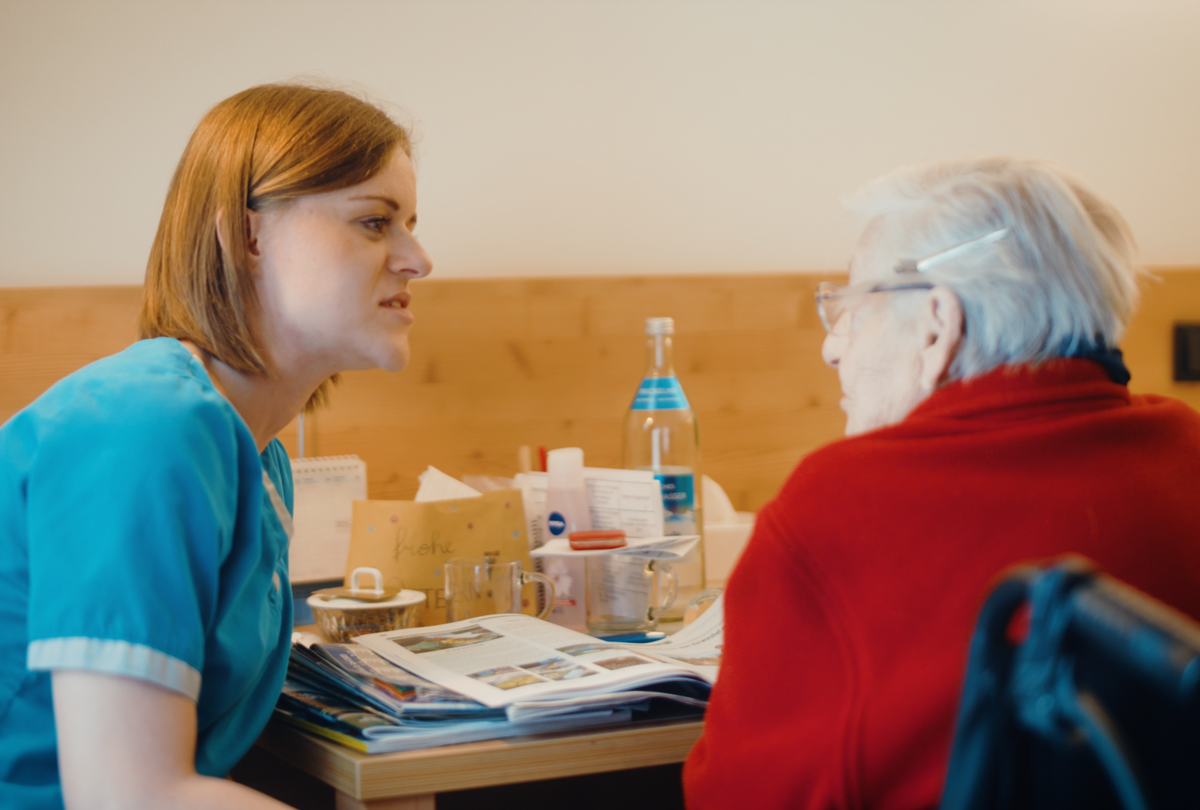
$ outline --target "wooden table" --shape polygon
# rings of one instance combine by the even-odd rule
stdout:
[[[261,751],[334,788],[336,810],[434,810],[436,793],[608,772],[683,762],[703,727],[699,718],[635,723],[576,732],[559,732],[394,753],[368,755],[309,734],[273,720],[257,743]],[[269,787],[251,782],[252,786],[287,800]]]

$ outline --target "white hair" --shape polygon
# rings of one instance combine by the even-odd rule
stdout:
[[[952,379],[970,378],[1007,364],[1036,364],[1089,347],[1116,347],[1137,303],[1140,268],[1135,265],[1133,235],[1117,210],[1059,167],[1044,161],[1005,157],[940,161],[897,170],[868,184],[846,203],[850,209],[871,219],[882,218],[891,225],[889,247],[898,262],[910,262],[1007,228],[1004,238],[979,241],[979,246],[931,263],[921,273],[922,279],[950,288],[963,303],[965,325],[963,341],[948,373]]]

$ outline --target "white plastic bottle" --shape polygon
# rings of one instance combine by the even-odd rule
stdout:
[[[546,540],[567,537],[570,532],[592,529],[590,509],[583,477],[583,452],[581,448],[558,448],[547,453],[547,489],[543,524]],[[547,619],[559,625],[582,631],[586,631],[585,570],[583,558],[547,557],[544,563],[544,571],[554,583],[556,595],[554,608]]]
[[[664,504],[664,534],[669,535],[702,534],[701,476],[698,423],[673,369],[673,345],[674,323],[672,318],[647,318],[645,326],[647,341],[647,359],[645,375],[626,417],[623,447],[623,466],[628,469],[651,470],[662,484]],[[705,587],[703,542],[699,542],[683,560],[671,563],[678,577],[678,607],[665,616],[665,620],[678,619],[691,597]]]

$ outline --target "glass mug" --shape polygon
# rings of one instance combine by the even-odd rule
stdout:
[[[588,632],[594,635],[610,635],[650,631],[656,627],[659,617],[672,607],[677,594],[677,580],[675,572],[669,564],[656,560],[633,557],[625,555],[604,554],[586,557],[586,621]]]
[[[522,586],[535,581],[543,585],[545,592],[545,605],[537,618],[544,619],[554,606],[554,585],[545,575],[535,572],[523,572],[520,559],[492,556],[450,558],[443,565],[447,618],[449,622],[495,614],[520,613],[522,606]]]

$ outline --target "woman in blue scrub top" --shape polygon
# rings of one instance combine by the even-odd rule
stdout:
[[[430,260],[414,236],[416,196],[408,133],[376,107],[336,90],[274,84],[252,88],[213,107],[190,140],[171,184],[148,266],[138,343],[62,380],[0,429],[0,805],[6,808],[266,808],[283,806],[222,777],[247,751],[269,717],[285,673],[292,624],[286,558],[292,493],[288,457],[274,434],[323,398],[331,378],[346,369],[403,369],[409,359],[410,282],[431,272]]]

